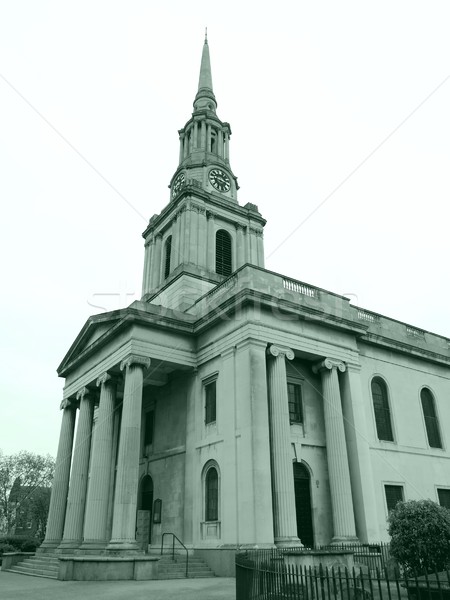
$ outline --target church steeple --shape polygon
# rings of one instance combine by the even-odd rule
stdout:
[[[216,113],[217,104],[213,89],[209,45],[205,35],[202,53],[198,89],[194,102],[194,111],[184,127],[178,132],[180,145],[179,162],[169,185],[170,195],[169,203],[159,214],[152,217],[143,235],[146,247],[142,295],[150,302],[179,310],[186,310],[194,305],[196,300],[245,263],[264,267],[263,230],[265,223],[255,204],[249,202],[242,207],[238,204],[237,197],[238,184],[230,165],[229,141],[231,133],[229,124],[220,120]]]
[[[224,200],[237,201],[237,192],[238,188],[237,179],[230,169],[229,142],[231,131],[229,124],[220,120],[216,113],[217,103],[213,89],[210,53],[207,37],[205,36],[202,52],[198,89],[193,105],[194,111],[191,118],[179,132],[180,147],[179,164],[169,186],[171,190],[172,202],[181,192],[182,187],[190,182],[200,187],[209,193],[218,194]]]
[[[213,90],[211,67],[209,49],[207,38],[207,34],[205,32],[205,39],[203,47],[200,71],[199,79],[198,90],[194,103],[194,110],[196,111],[205,108],[215,111],[217,107],[217,104]]]

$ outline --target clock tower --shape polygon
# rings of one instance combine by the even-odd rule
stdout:
[[[230,143],[231,129],[229,124],[220,120],[216,113],[217,103],[213,89],[208,41],[205,35],[202,54],[198,90],[193,104],[194,110],[190,119],[179,132],[179,162],[169,185],[170,192],[169,203],[158,215],[153,215],[143,235],[145,242],[145,257],[142,294],[143,300],[179,310],[190,310],[198,299],[246,263],[264,267],[263,230],[265,223],[255,204],[249,202],[243,206],[239,205],[237,197],[239,185],[230,165]]]

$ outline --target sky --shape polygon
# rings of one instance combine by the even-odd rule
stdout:
[[[56,456],[61,416],[59,409],[64,382],[55,371],[89,315],[123,307],[140,298],[144,250],[142,235],[149,218],[169,203],[168,185],[178,163],[178,131],[190,117],[197,86],[205,26],[207,28],[218,117],[231,124],[230,163],[240,183],[239,204],[256,203],[265,219],[265,262],[268,269],[348,297],[356,305],[450,338],[449,281],[447,270],[450,137],[450,37],[448,33],[450,6],[447,1],[290,1],[266,2],[166,1],[31,1],[0,2],[0,196],[2,211],[0,246],[2,273],[0,358],[1,362],[0,447],[6,454],[24,450]]]

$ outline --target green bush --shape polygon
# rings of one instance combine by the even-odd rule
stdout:
[[[10,551],[35,552],[36,548],[40,546],[40,541],[34,538],[30,538],[21,536],[15,536],[12,535],[8,536],[0,537],[0,546],[6,544],[11,546],[13,550],[7,550]]]
[[[11,545],[6,543],[0,542],[0,558],[4,553],[13,552],[17,550]]]
[[[389,515],[388,521],[389,525],[388,530],[391,537],[390,553],[404,569],[407,575],[422,575],[446,569],[450,566],[450,511],[430,500],[399,502]]]

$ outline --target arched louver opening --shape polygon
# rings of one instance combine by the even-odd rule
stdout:
[[[169,236],[166,241],[165,246],[165,263],[164,278],[166,279],[168,276],[170,272],[171,254],[172,240],[172,236]]]
[[[206,473],[205,482],[205,521],[214,521],[218,520],[218,474],[215,467],[210,467]]]
[[[218,230],[216,234],[216,273],[226,276],[230,275],[232,271],[232,243],[230,234],[224,230]]]

